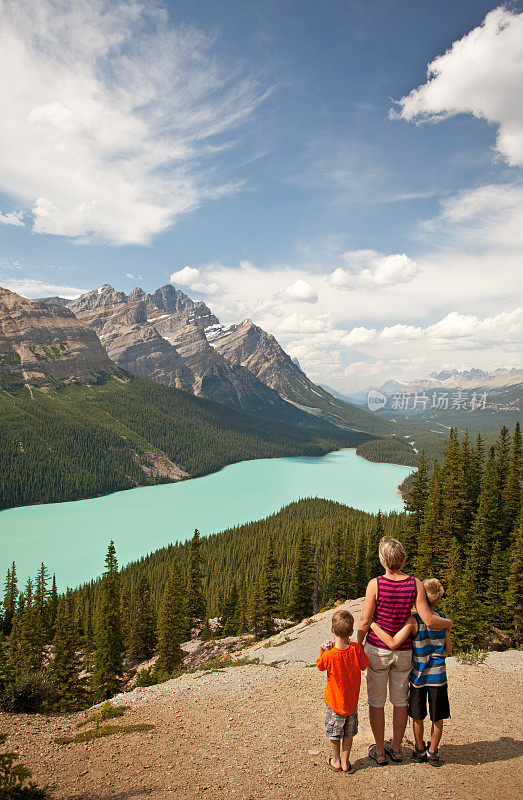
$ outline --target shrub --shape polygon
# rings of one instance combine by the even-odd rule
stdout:
[[[51,687],[49,676],[44,670],[32,672],[15,674],[10,681],[5,684],[0,702],[2,710],[14,713],[38,712],[45,711]]]

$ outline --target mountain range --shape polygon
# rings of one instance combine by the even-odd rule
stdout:
[[[137,287],[128,296],[107,284],[71,300],[53,297],[40,301],[49,307],[65,306],[98,336],[109,357],[123,370],[232,407],[260,418],[304,425],[335,426],[376,433],[389,433],[393,429],[390,424],[369,413],[348,404],[312,382],[283,349],[274,337],[247,319],[237,324],[224,326],[204,302],[193,300],[170,283],[149,294]]]

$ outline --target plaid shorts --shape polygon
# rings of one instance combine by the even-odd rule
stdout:
[[[340,740],[346,737],[352,737],[356,735],[358,731],[358,714],[357,710],[348,716],[338,714],[327,707],[325,719],[325,730],[327,738],[331,740]]]

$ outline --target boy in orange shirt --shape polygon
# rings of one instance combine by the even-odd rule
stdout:
[[[326,761],[329,768],[337,772],[351,773],[354,771],[349,760],[354,735],[358,732],[358,721],[357,710],[361,681],[361,672],[369,665],[369,661],[361,645],[349,641],[354,629],[354,618],[349,611],[340,610],[335,612],[332,618],[331,630],[334,635],[334,644],[330,642],[320,647],[320,652],[316,662],[319,671],[327,671],[327,684],[324,696],[324,700],[327,706],[325,722],[326,735],[330,740],[333,755]]]

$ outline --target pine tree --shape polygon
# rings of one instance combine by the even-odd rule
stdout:
[[[428,499],[420,534],[418,551],[415,561],[415,571],[421,580],[434,576],[442,576],[447,566],[447,549],[443,526],[443,517],[444,511],[440,469],[438,463],[435,461],[431,479]]]
[[[496,542],[492,550],[488,574],[487,588],[485,594],[485,606],[488,621],[493,624],[499,624],[500,616],[500,608],[503,604],[507,589],[507,571],[506,558],[503,552],[500,542]]]
[[[478,434],[475,447],[472,451],[471,472],[469,491],[469,495],[473,502],[473,508],[477,509],[481,487],[481,483],[485,461],[485,451],[483,439],[480,433]]]
[[[264,592],[268,613],[273,618],[279,610],[281,599],[281,586],[278,567],[274,554],[273,542],[270,542],[267,551],[264,563],[263,570],[262,587]]]
[[[326,579],[324,591],[324,602],[338,600],[347,598],[347,575],[344,538],[341,526],[337,526],[331,536]]]
[[[123,666],[123,647],[120,618],[119,597],[119,580],[118,567],[114,542],[110,541],[105,561],[106,567],[100,586],[98,607],[95,614],[95,645],[93,679],[93,686],[97,700],[110,699],[119,689]]]
[[[189,634],[195,621],[202,620],[205,615],[206,608],[203,593],[202,559],[201,550],[201,541],[199,532],[196,528],[190,545],[187,578],[186,610],[188,621],[188,628],[187,633]]]
[[[420,456],[417,472],[415,474],[411,489],[405,502],[405,509],[408,513],[406,529],[404,539],[404,544],[408,558],[408,564],[413,564],[419,545],[421,532],[428,496],[428,466],[424,450]]]
[[[517,421],[513,436],[512,447],[506,481],[502,497],[502,538],[504,546],[509,544],[511,534],[515,527],[520,510],[521,504],[522,457],[522,439],[520,425]]]
[[[468,430],[466,430],[461,445],[461,458],[463,470],[465,503],[464,510],[464,520],[463,520],[465,531],[471,528],[473,517],[476,511],[477,502],[477,498],[475,486],[476,474],[476,467],[474,451],[471,445]]]
[[[46,611],[46,623],[47,629],[50,633],[54,630],[56,617],[58,608],[58,595],[55,575],[53,572],[52,585]]]
[[[266,627],[269,616],[265,596],[260,580],[256,580],[253,585],[249,596],[247,616],[248,615],[249,626],[253,633],[256,640],[262,638],[267,632]]]
[[[469,651],[480,643],[480,636],[482,629],[483,610],[480,604],[478,596],[475,590],[473,574],[468,564],[463,568],[461,551],[457,541],[453,540],[449,549],[449,564],[446,578],[448,598],[445,602],[445,612],[453,620],[452,637],[455,651]]]
[[[446,540],[450,541],[454,538],[462,545],[466,539],[467,531],[466,529],[467,501],[465,491],[465,481],[463,469],[462,458],[457,429],[451,428],[445,451],[443,468],[442,472],[443,480],[444,514],[444,532]]]
[[[523,516],[522,516],[514,534],[513,542],[510,551],[510,555],[508,579],[508,587],[506,595],[506,607],[510,628],[514,636],[515,645],[519,645],[523,643]]]
[[[239,625],[239,596],[237,584],[234,582],[232,587],[223,604],[220,615],[220,622],[222,633],[225,637],[236,635]]]
[[[80,664],[76,651],[76,644],[72,603],[63,597],[59,604],[56,617],[56,631],[54,639],[54,649],[55,653],[51,668],[51,675],[53,684],[54,702],[54,709],[62,712],[75,710],[78,706],[82,692],[82,686],[79,677]]]
[[[18,596],[16,564],[13,560],[10,570],[8,568],[4,589],[4,598],[3,602],[4,608],[4,621],[3,619],[4,633],[10,635],[14,615],[16,611]]]
[[[34,602],[32,590],[32,581],[28,578],[23,607],[14,617],[11,635],[9,657],[10,666],[18,673],[30,673],[41,668],[44,642],[44,631],[39,610]]]
[[[383,573],[383,569],[379,557],[379,545],[381,538],[385,535],[381,511],[379,511],[376,518],[376,523],[370,526],[367,533],[366,552],[366,576],[367,582]]]
[[[49,573],[44,563],[42,562],[35,579],[34,601],[36,608],[40,614],[42,620],[42,624],[46,625],[47,621],[46,607],[49,595],[48,585],[49,579]]]
[[[152,656],[156,642],[155,629],[155,622],[151,600],[149,583],[146,576],[142,576],[131,592],[130,611],[130,619],[128,637],[128,655],[135,660],[145,660]]]
[[[501,538],[501,532],[499,484],[497,464],[493,447],[491,448],[482,478],[478,509],[473,526],[473,540],[480,535],[487,544]]]
[[[309,532],[303,526],[297,545],[292,572],[289,608],[290,615],[296,619],[301,619],[310,615],[312,611],[312,596],[314,588],[314,555]]]
[[[174,563],[165,587],[160,605],[158,616],[158,656],[156,667],[161,672],[170,674],[182,664],[184,653],[181,647],[187,627],[186,609],[184,600],[185,588],[182,582],[177,564]]]
[[[366,545],[366,539],[364,531],[360,525],[358,529],[354,534],[354,594],[356,598],[362,596],[365,592],[367,581]]]
[[[510,436],[507,427],[503,424],[498,439],[495,446],[498,483],[498,494],[500,498],[503,496],[508,476],[510,461]]]

